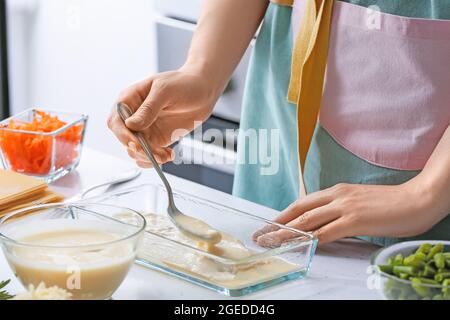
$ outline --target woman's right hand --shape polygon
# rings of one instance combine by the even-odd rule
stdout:
[[[114,107],[108,119],[108,126],[127,149],[128,153],[137,163],[141,167],[147,168],[151,165],[130,130],[142,132],[159,163],[163,164],[174,159],[174,152],[169,146],[203,122],[209,117],[220,94],[220,89],[216,90],[202,73],[184,68],[174,71],[161,73],[133,85],[123,91],[118,100],[131,108],[135,114],[127,120],[125,125]]]
[[[128,129],[142,132],[148,141],[157,161],[164,163],[174,159],[174,152],[168,147],[181,137],[194,129],[195,125],[206,120],[212,112],[213,107],[254,36],[260,24],[267,9],[269,1],[253,0],[217,0],[203,2],[202,10],[185,64],[180,70],[155,75],[148,79],[131,86],[122,93],[118,101],[127,104],[135,113],[126,123],[126,127],[114,108],[108,120],[108,126],[118,138],[128,149],[130,156],[134,158],[140,166],[146,167],[150,166],[139,147],[137,141]]]

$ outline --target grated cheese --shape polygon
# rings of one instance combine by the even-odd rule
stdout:
[[[40,283],[36,288],[32,285],[30,285],[28,291],[24,293],[16,295],[12,300],[71,300],[72,294],[63,289],[56,286],[51,287],[47,288],[44,283]]]

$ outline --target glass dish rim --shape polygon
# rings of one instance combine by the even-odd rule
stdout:
[[[29,134],[45,136],[54,136],[59,134],[63,132],[72,126],[82,122],[87,122],[89,116],[86,114],[80,114],[54,110],[46,109],[33,108],[29,108],[15,115],[9,117],[1,121],[0,120],[0,131],[4,131],[16,133]],[[6,124],[10,121],[18,117],[27,113],[31,112],[34,111],[40,111],[53,113],[58,114],[63,114],[67,115],[76,116],[80,118],[68,123],[62,127],[54,131],[50,132],[41,132],[22,130],[12,129],[1,126],[1,125]],[[83,127],[83,132],[85,129]]]
[[[300,235],[292,239],[293,241],[298,240],[301,241],[294,243],[288,243],[279,247],[268,249],[260,253],[254,254],[246,258],[240,259],[236,259],[224,258],[196,247],[191,246],[163,236],[159,234],[145,230],[144,232],[175,244],[182,247],[210,258],[223,264],[233,266],[247,264],[263,259],[276,256],[283,253],[306,246],[315,246],[318,240],[312,233],[302,231],[277,223],[265,218],[225,205],[173,188],[174,196],[184,196],[185,200],[187,195],[189,200],[193,198],[207,204],[210,204],[216,207],[221,207],[227,210],[236,212],[252,219],[256,220],[280,227],[282,229],[291,231]],[[84,201],[100,201],[110,197],[141,190],[145,187],[157,187],[165,191],[163,184],[156,183],[146,183],[127,187],[123,189],[114,190],[92,197],[78,200],[79,202],[84,203]],[[307,240],[299,240],[300,237],[307,237]]]
[[[409,280],[402,279],[390,274],[383,272],[375,262],[379,255],[383,252],[395,246],[398,246],[400,250],[400,248],[405,245],[411,245],[411,246],[415,245],[420,246],[420,244],[428,243],[432,244],[436,244],[441,243],[447,246],[450,246],[450,241],[442,240],[416,240],[412,241],[406,241],[394,244],[387,247],[381,248],[373,253],[370,260],[371,265],[375,267],[375,271],[381,276],[397,281],[404,284],[413,285],[413,283]],[[421,286],[431,288],[441,289],[445,287],[442,285],[428,284],[424,283],[419,285]]]
[[[0,219],[0,228],[9,219],[15,215],[19,215],[26,212],[40,209],[64,207],[70,206],[75,207],[82,205],[90,206],[97,206],[112,207],[131,211],[139,217],[143,223],[138,229],[138,230],[127,236],[111,241],[85,245],[63,246],[39,245],[31,244],[13,239],[0,232],[0,241],[5,241],[9,243],[12,243],[17,246],[34,248],[55,249],[73,249],[78,248],[82,249],[89,248],[93,248],[101,246],[107,246],[125,241],[137,236],[145,231],[147,223],[145,217],[140,213],[133,209],[120,206],[99,203],[77,202],[69,202],[65,203],[56,203],[33,206],[14,211],[6,215]],[[115,221],[115,222],[124,223],[117,219],[112,218],[97,212],[95,212],[88,210],[90,212]]]

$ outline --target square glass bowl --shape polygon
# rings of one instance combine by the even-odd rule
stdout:
[[[88,116],[76,114],[35,109],[29,109],[17,115],[4,120],[0,122],[0,158],[4,169],[11,170],[36,177],[44,180],[49,183],[65,175],[73,170],[78,164],[80,159],[84,137]],[[54,130],[48,129],[49,132],[44,132],[21,130],[9,126],[11,122],[17,125],[31,122],[35,119],[42,119],[41,113],[54,117],[65,124]]]
[[[167,221],[167,193],[163,186],[155,184],[147,184],[109,193],[81,201],[92,202],[127,207],[137,211],[147,217],[147,227],[142,248],[138,253],[137,264],[167,273],[190,282],[229,296],[240,296],[291,280],[305,277],[309,270],[312,258],[315,252],[317,241],[311,234],[303,232],[274,223],[267,219],[257,216],[258,212],[247,213],[182,192],[174,191],[176,206],[184,213],[204,221],[217,230],[234,238],[238,247],[242,246],[250,250],[248,255],[243,258],[224,257],[219,253],[212,251],[207,252],[193,243],[187,243],[172,233],[174,227]],[[252,239],[252,233],[263,228],[278,228],[282,230],[286,240],[267,248],[260,247]],[[271,209],[260,207],[262,211]]]

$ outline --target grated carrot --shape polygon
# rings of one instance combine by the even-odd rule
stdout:
[[[81,141],[84,127],[82,123],[71,127],[56,136],[44,136],[35,134],[10,132],[5,130],[0,130],[0,146],[4,155],[12,170],[23,173],[42,175],[48,174],[52,169],[57,170],[65,167],[71,164],[78,156],[78,147]],[[3,126],[3,128],[25,131],[36,133],[48,133],[53,132],[68,124],[54,116],[42,111],[36,111],[33,119],[29,122],[14,120]],[[55,144],[55,159],[54,168],[52,168],[52,156],[53,144]]]

